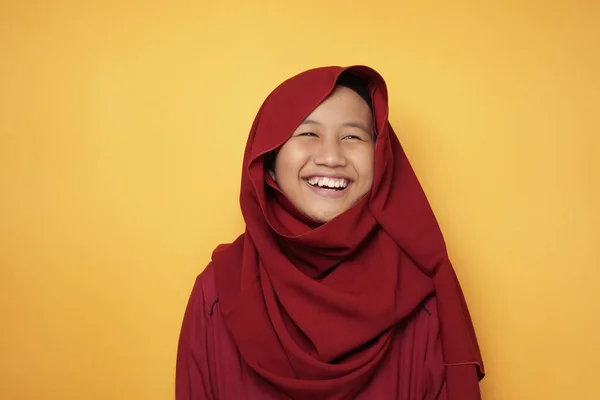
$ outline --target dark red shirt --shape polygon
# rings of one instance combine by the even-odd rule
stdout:
[[[242,359],[225,325],[221,315],[215,289],[213,268],[210,264],[198,277],[191,294],[183,322],[178,349],[176,380],[176,400],[277,400],[290,399],[254,372]],[[393,342],[384,361],[374,376],[359,394],[355,400],[446,400],[445,387],[445,367],[440,340],[436,297],[430,297],[412,316],[396,327]],[[425,336],[428,340],[414,340]]]

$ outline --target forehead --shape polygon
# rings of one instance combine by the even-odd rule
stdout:
[[[307,118],[314,121],[320,119],[348,119],[364,121],[372,119],[371,111],[368,105],[363,98],[352,89],[342,86],[336,86],[330,95],[312,111]]]

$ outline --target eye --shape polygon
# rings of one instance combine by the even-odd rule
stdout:
[[[315,133],[311,132],[304,132],[297,135],[298,136],[302,136],[313,137],[317,137],[317,135]]]
[[[355,135],[348,135],[342,138],[344,139],[348,139],[364,141],[361,136]]]

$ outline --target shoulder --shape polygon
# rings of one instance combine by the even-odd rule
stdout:
[[[240,263],[244,245],[244,240],[245,234],[240,234],[233,242],[219,245],[215,248],[212,254],[212,264],[216,264],[218,269],[223,265],[230,265]]]
[[[212,255],[212,259],[205,268],[196,278],[189,301],[191,308],[195,310],[195,313],[202,313],[203,319],[210,319],[218,307],[215,306],[220,301],[217,293],[216,274],[222,279],[228,280],[233,274],[235,267],[240,265],[243,246],[243,239],[244,235],[242,233],[234,242],[220,245],[215,248]]]
[[[235,241],[218,245],[213,251],[211,260],[203,271],[197,276],[194,288],[194,291],[201,292],[206,299],[210,302],[216,298],[215,269],[220,269],[224,265],[235,265],[232,259],[236,256],[241,256],[243,245],[244,234],[241,234]]]
[[[212,310],[214,307],[214,303],[218,301],[216,293],[213,263],[211,261],[205,268],[196,278],[189,301],[192,308],[196,310],[196,313],[202,313],[203,317],[207,319],[212,315]]]

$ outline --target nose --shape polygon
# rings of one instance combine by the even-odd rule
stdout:
[[[315,164],[331,168],[342,167],[346,166],[347,160],[342,147],[342,143],[338,141],[324,140],[320,144],[315,156],[314,159]]]

